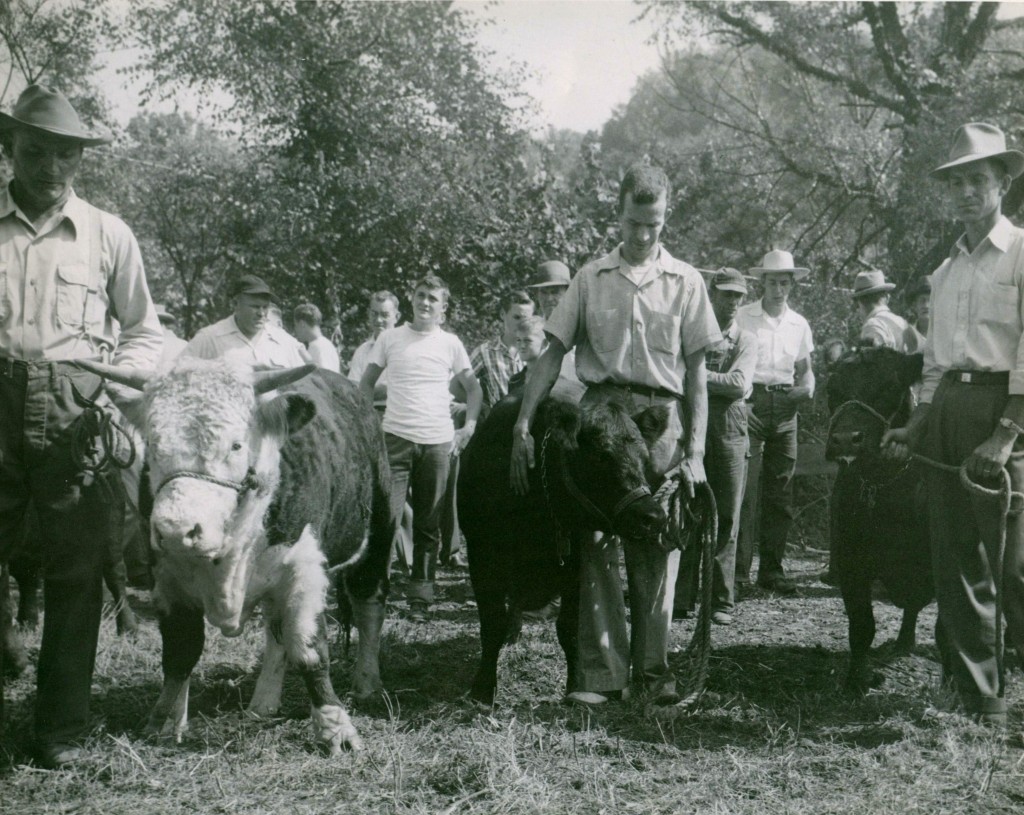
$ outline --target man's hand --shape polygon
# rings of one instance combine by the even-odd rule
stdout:
[[[466,447],[475,431],[476,425],[476,421],[467,421],[463,427],[456,430],[453,439],[451,453],[452,456],[458,456]]]
[[[991,480],[997,477],[1006,464],[1011,454],[1017,438],[1016,434],[1011,431],[1001,427],[997,427],[993,434],[975,449],[965,461],[968,475],[974,480]]]
[[[695,496],[697,486],[706,483],[707,479],[703,463],[703,457],[695,455],[685,457],[680,464],[680,474],[688,495],[692,500]]]
[[[786,392],[789,400],[794,404],[798,404],[811,399],[812,395],[810,388],[805,386],[795,386]]]
[[[514,494],[524,496],[529,492],[529,471],[535,466],[534,449],[534,440],[527,425],[517,422],[513,430],[513,440],[510,469],[510,485]]]
[[[910,432],[907,427],[887,430],[883,435],[880,444],[883,458],[899,461],[904,461],[910,458],[911,453],[910,444]]]

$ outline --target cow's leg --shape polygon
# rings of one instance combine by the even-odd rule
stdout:
[[[119,552],[115,562],[108,561],[104,566],[104,581],[113,601],[118,636],[133,635],[138,631],[138,621],[128,601],[127,586],[127,572],[125,563]]]
[[[356,663],[352,680],[353,695],[357,699],[369,699],[382,691],[379,664],[380,637],[385,615],[385,593],[383,587],[379,586],[377,591],[371,596],[365,599],[350,598],[354,620],[359,636]]]
[[[480,585],[480,581],[473,579],[473,590],[476,599],[480,624],[481,656],[477,672],[472,682],[469,694],[471,699],[486,706],[493,706],[497,685],[497,663],[508,634],[508,611],[504,590],[497,586],[487,587]]]
[[[903,611],[902,619],[900,629],[895,643],[896,651],[901,654],[908,654],[912,653],[916,645],[916,628],[919,614],[921,609],[919,607],[908,605]]]
[[[362,749],[362,742],[334,690],[330,680],[325,611],[329,579],[324,568],[325,558],[311,529],[307,526],[298,540],[290,549],[283,562],[289,574],[275,592],[271,615],[280,614],[281,637],[288,660],[299,668],[310,696],[315,733],[318,741],[326,745],[332,755],[338,754],[344,745],[354,750]]]
[[[23,552],[12,559],[10,566],[11,577],[17,582],[19,594],[17,614],[17,623],[33,630],[38,627],[39,619],[41,614],[40,591],[42,584],[42,565],[37,556]]]
[[[842,594],[849,625],[850,660],[847,678],[847,686],[849,690],[860,693],[867,691],[872,685],[874,680],[869,663],[870,650],[876,631],[871,602],[871,578],[860,580],[846,579],[841,586]]]
[[[161,693],[150,715],[147,725],[147,731],[152,734],[172,737],[178,743],[188,726],[188,701],[190,676],[202,653],[204,642],[204,616],[202,610],[174,604],[167,614],[161,616],[159,625],[163,644],[162,660],[164,681]]]
[[[261,668],[252,698],[246,711],[253,716],[263,717],[276,715],[279,709],[284,677],[287,664],[285,647],[274,634],[270,616],[267,614],[265,628],[265,644]]]

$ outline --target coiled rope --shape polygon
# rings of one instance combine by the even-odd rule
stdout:
[[[114,469],[126,469],[132,466],[136,458],[136,450],[131,434],[116,421],[109,408],[98,403],[96,399],[102,390],[102,386],[90,397],[85,396],[71,383],[72,398],[83,411],[71,426],[71,456],[82,487],[88,486],[100,476]],[[106,479],[99,480],[109,489]]]
[[[665,480],[654,495],[668,517],[661,540],[666,552],[677,548],[685,553],[699,546],[696,562],[700,575],[700,604],[695,627],[690,643],[682,656],[683,666],[681,676],[677,671],[677,678],[682,689],[681,700],[671,709],[687,711],[694,707],[706,688],[710,665],[713,568],[718,532],[718,518],[716,502],[712,489],[706,482],[696,486],[694,500],[684,501],[685,485],[681,476],[681,464],[666,473]]]

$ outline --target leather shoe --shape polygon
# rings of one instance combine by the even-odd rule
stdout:
[[[760,578],[756,581],[758,587],[772,592],[779,595],[791,596],[797,594],[797,586],[790,580],[783,576],[779,575],[765,578]]]
[[[628,699],[629,694],[627,689],[617,690],[599,692],[575,691],[567,694],[566,701],[571,704],[586,707],[598,707],[612,701],[624,701]]]
[[[733,620],[731,613],[723,610],[716,610],[712,612],[711,621],[713,624],[727,626],[732,624]]]
[[[44,769],[55,770],[66,768],[80,761],[85,755],[84,751],[77,745],[66,743],[47,743],[36,746],[34,758],[37,765]]]

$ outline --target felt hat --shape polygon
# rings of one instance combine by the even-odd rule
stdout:
[[[852,295],[854,299],[878,293],[891,291],[896,288],[895,284],[886,281],[884,273],[879,270],[866,270],[858,273],[855,278]]]
[[[527,284],[527,288],[540,288],[560,286],[568,286],[570,282],[570,270],[563,262],[556,260],[542,262],[538,267],[536,275],[531,282]]]
[[[724,267],[718,270],[711,282],[711,288],[726,291],[739,292],[744,294],[748,291],[745,278],[738,270],[728,267]]]
[[[8,130],[23,127],[78,141],[85,146],[94,146],[111,142],[113,138],[110,134],[90,133],[84,128],[76,111],[64,95],[51,87],[40,85],[30,85],[20,95],[11,114],[0,113],[0,130]]]
[[[261,278],[255,275],[243,275],[235,281],[231,288],[231,297],[243,294],[258,295],[265,295],[273,297],[272,291],[266,282]]]
[[[958,128],[948,155],[948,161],[931,171],[930,175],[935,178],[942,178],[948,170],[961,165],[985,159],[999,159],[1004,163],[1010,176],[1016,179],[1024,170],[1024,154],[1019,151],[1007,149],[1005,136],[1002,130],[996,126],[986,123],[975,122],[964,124]]]
[[[177,318],[169,312],[164,304],[158,303],[154,304],[155,308],[156,314],[161,323],[177,323]]]
[[[795,281],[810,275],[810,269],[794,266],[794,260],[791,253],[783,250],[772,250],[763,257],[761,265],[750,269],[749,274],[755,277],[761,277],[765,274],[778,273],[792,273]]]

